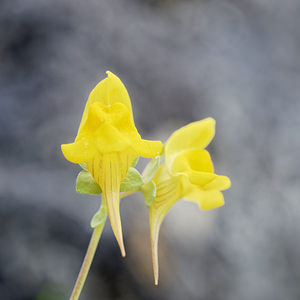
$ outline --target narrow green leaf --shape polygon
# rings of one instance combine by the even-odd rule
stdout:
[[[101,188],[88,171],[83,170],[78,174],[76,182],[76,192],[86,194],[90,194],[94,195],[101,194],[102,192]]]
[[[157,156],[151,160],[145,168],[142,174],[144,182],[145,183],[147,183],[152,179],[156,172],[158,167],[159,167],[160,161],[160,156]]]
[[[105,222],[107,218],[107,211],[105,206],[103,204],[93,217],[90,224],[92,228],[93,228],[97,227]]]
[[[137,156],[133,161],[131,167],[135,167],[137,164],[139,160],[139,156]]]
[[[130,191],[135,189],[139,189],[144,183],[141,174],[135,168],[131,167],[130,167],[125,178],[122,182],[120,186],[120,192],[125,192]]]
[[[143,192],[145,204],[149,207],[153,204],[156,194],[156,186],[154,182],[154,181],[151,180],[141,188],[142,194]]]

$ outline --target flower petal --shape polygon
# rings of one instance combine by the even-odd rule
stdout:
[[[119,78],[115,75],[109,71],[107,71],[108,77],[103,80],[99,83],[95,87],[90,94],[83,113],[82,119],[79,127],[79,131],[87,119],[88,112],[91,105],[96,102],[99,102],[107,106],[111,105],[114,103],[122,103],[128,108],[132,122],[133,120],[132,108],[129,96],[127,91],[125,87]]]
[[[223,195],[220,191],[216,190],[203,191],[205,190],[198,188],[197,188],[195,185],[195,189],[189,193],[190,194],[184,196],[185,199],[197,203],[201,209],[206,210],[208,210],[216,208],[221,206],[224,205],[224,200]]]
[[[191,123],[181,128],[173,133],[168,140],[166,144],[165,150],[166,160],[171,160],[172,156],[180,152],[185,150],[200,149],[204,149],[210,142],[214,136],[215,132],[215,120],[211,118],[207,118],[200,121]]]
[[[130,145],[129,140],[124,137],[117,128],[114,127],[107,123],[101,126],[101,134],[97,135],[94,136],[95,143],[99,152],[104,153],[118,152],[122,152],[126,150]]]
[[[66,159],[74,163],[81,163],[86,162],[92,159],[96,152],[97,151],[94,145],[89,140],[85,139],[82,139],[69,144],[63,144],[61,145],[61,149]]]
[[[129,146],[129,142],[122,132],[122,126],[126,128],[127,123],[131,123],[131,131],[135,132],[136,130],[129,117],[129,113],[127,108],[122,104],[114,104],[110,107],[106,107],[98,102],[92,104],[89,109],[86,121],[85,122],[78,133],[78,136],[76,137],[76,141],[83,139],[93,141],[98,151],[103,153],[110,152],[121,152],[125,150]],[[118,127],[113,123],[119,122]],[[120,112],[116,114],[116,109]],[[125,114],[128,118],[123,118]],[[122,119],[122,121],[118,120],[118,117]]]
[[[139,138],[131,145],[135,152],[139,155],[143,157],[150,158],[154,157],[160,154],[161,150],[162,150],[163,146],[162,142],[158,141],[150,141]]]
[[[130,114],[127,107],[121,103],[113,103],[111,106],[107,107],[98,102],[91,105],[85,122],[79,131],[76,140],[83,138],[94,141],[98,151],[102,153],[120,152],[124,152],[127,148],[131,148],[136,154],[145,157],[153,157],[157,155],[161,152],[163,146],[160,141],[149,141],[141,139],[141,138],[130,117]]]
[[[213,173],[214,169],[212,161],[209,153],[205,150],[188,150],[182,152],[175,156],[171,165],[171,169],[170,170],[173,174],[180,173],[184,173],[189,171]]]
[[[215,179],[219,176],[213,173],[199,172],[195,172],[191,171],[193,172],[188,172],[187,175],[190,182],[191,183],[200,187],[208,185],[211,182],[215,180]]]
[[[216,178],[205,185],[203,187],[204,190],[225,190],[231,187],[231,182],[229,178],[225,176],[218,175]]]
[[[210,190],[212,191],[206,191],[203,196],[203,197],[200,201],[200,208],[204,210],[208,210],[216,208],[224,205],[224,199],[223,195],[220,191],[214,190]]]

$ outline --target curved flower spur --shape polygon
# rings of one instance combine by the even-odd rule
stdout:
[[[90,94],[86,105],[75,141],[61,146],[64,156],[71,162],[80,164],[83,169],[78,175],[76,183],[76,192],[90,194],[103,194],[101,206],[91,220],[91,226],[94,230],[89,246],[71,296],[70,300],[77,300],[83,287],[86,278],[108,215],[110,220],[111,226],[123,256],[125,255],[119,206],[121,198],[137,192],[142,192],[149,211],[150,237],[155,284],[158,285],[158,240],[160,227],[164,218],[176,201],[183,199],[197,203],[202,210],[212,209],[225,204],[221,191],[230,187],[230,181],[228,177],[215,174],[213,165],[209,154],[204,148],[210,143],[215,133],[215,121],[211,118],[188,124],[173,133],[168,140],[163,148],[161,141],[146,141],[141,138],[134,124],[131,103],[126,89],[118,77],[107,71],[108,77],[99,83]],[[141,174],[134,168],[139,157],[152,158]]]

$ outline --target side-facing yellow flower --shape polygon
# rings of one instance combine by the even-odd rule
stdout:
[[[108,77],[99,83],[91,92],[87,101],[77,135],[74,142],[69,144],[64,144],[61,146],[64,156],[70,161],[74,163],[86,163],[89,171],[101,188],[103,193],[103,201],[105,201],[112,229],[120,247],[122,255],[125,256],[119,207],[119,195],[120,185],[133,161],[138,156],[150,158],[160,154],[163,144],[159,141],[147,141],[142,139],[135,127],[133,117],[130,99],[126,89],[119,78],[110,72],[107,72]]]
[[[209,153],[204,149],[210,142],[214,136],[215,132],[215,121],[211,118],[192,123],[179,129],[172,134],[166,143],[165,148],[165,162],[159,168],[153,179],[156,185],[156,194],[154,202],[149,208],[149,217],[150,227],[151,245],[155,284],[158,284],[158,237],[161,224],[165,216],[175,202],[182,198],[191,201],[196,202],[200,208],[206,210],[216,208],[224,204],[224,199],[221,191],[230,187],[230,181],[228,177],[214,174],[214,168]]]

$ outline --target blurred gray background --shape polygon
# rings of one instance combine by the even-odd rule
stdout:
[[[174,206],[163,224],[159,243],[160,281],[158,288],[153,283],[147,213],[140,194],[122,201],[121,210],[127,258],[122,259],[108,222],[105,230],[81,299],[188,299],[211,300],[300,300],[300,157],[300,117],[300,0],[197,0],[192,1],[100,0],[70,1],[22,0],[0,0],[0,285],[0,300],[59,300],[68,299],[80,267],[91,233],[89,222],[99,205],[99,198],[76,194],[74,188],[76,176],[81,168],[66,161],[60,151],[60,145],[74,140],[88,93],[105,75],[105,71],[110,70],[119,76],[126,85],[132,100],[137,127],[144,138],[166,140],[173,131],[181,126],[208,116],[216,118],[216,136],[209,148],[218,174],[228,175],[232,181],[232,188],[225,192],[226,206],[213,211],[201,211],[193,204],[181,201]]]

